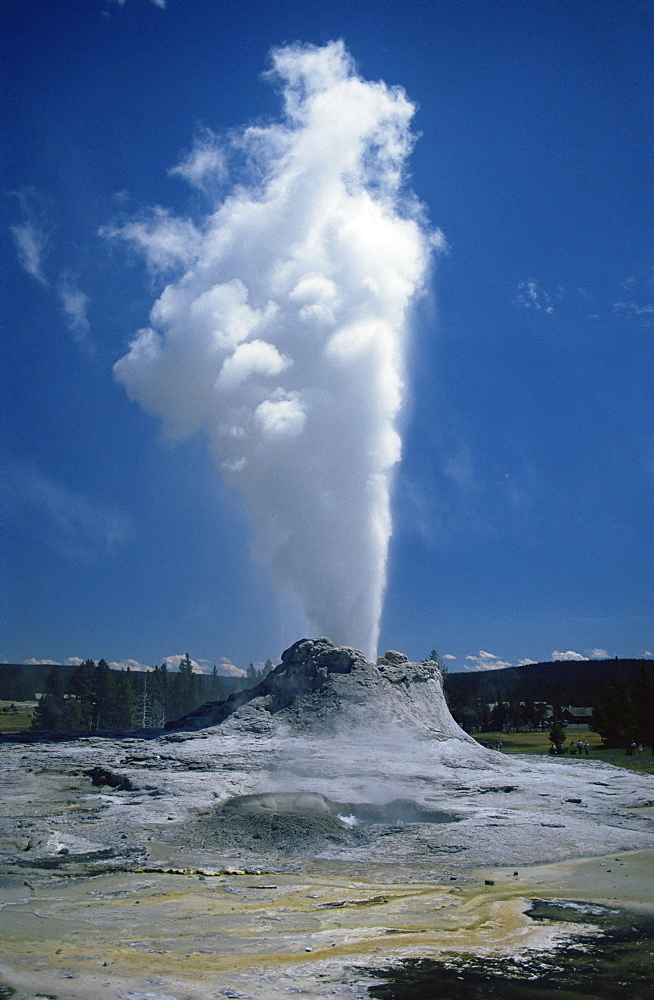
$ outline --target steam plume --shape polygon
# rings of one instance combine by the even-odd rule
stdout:
[[[140,248],[153,269],[175,267],[184,272],[169,283],[152,308],[149,327],[139,331],[127,354],[115,364],[115,376],[145,409],[161,417],[171,438],[182,439],[205,427],[223,474],[242,491],[256,526],[260,552],[271,567],[277,586],[300,597],[309,624],[319,633],[376,655],[391,525],[389,494],[392,472],[401,455],[396,420],[401,405],[409,305],[425,280],[431,251],[441,235],[427,233],[416,200],[403,192],[403,169],[414,140],[409,126],[414,110],[402,89],[361,80],[342,42],[320,47],[295,45],[273,50],[270,78],[281,86],[285,112],[279,123],[246,128],[220,148],[210,132],[175,172],[206,193],[223,185],[228,161],[240,160],[240,179],[198,226],[157,208],[149,220],[131,223],[113,232]]]

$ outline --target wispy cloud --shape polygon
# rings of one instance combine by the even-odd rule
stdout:
[[[191,151],[182,161],[168,171],[171,176],[178,176],[194,187],[207,193],[213,193],[228,180],[228,170],[226,154],[217,136],[209,129],[205,129],[197,138]]]
[[[167,210],[156,206],[140,220],[108,225],[100,228],[100,235],[107,238],[122,239],[145,258],[150,274],[159,275],[190,267],[196,259],[202,237],[191,220],[173,217]]]
[[[603,649],[597,648],[588,651],[588,656],[592,659],[607,659],[609,655],[607,651]]]
[[[62,277],[57,287],[57,291],[67,322],[68,327],[77,343],[88,350],[94,350],[90,340],[90,325],[87,315],[88,296],[78,288],[74,276],[67,274]]]
[[[11,197],[17,200],[22,221],[10,227],[15,244],[19,263],[28,274],[45,286],[49,284],[44,272],[44,261],[50,240],[51,224],[47,221],[48,215],[46,201],[40,192],[29,185],[11,193]]]
[[[5,516],[24,517],[29,524],[29,529],[40,537],[43,544],[77,560],[88,560],[100,553],[113,554],[127,542],[133,531],[131,519],[124,513],[97,502],[85,494],[56,482],[31,465],[8,460],[4,464],[5,486],[2,497]]]
[[[47,242],[47,235],[33,223],[30,221],[10,227],[16,244],[19,263],[27,273],[43,284],[48,285],[42,270],[42,261]]]
[[[654,318],[654,304],[650,303],[643,304],[632,301],[618,301],[613,304],[612,310],[614,314],[626,317],[645,317],[645,326],[650,326]]]
[[[524,658],[517,661],[516,666],[522,666],[535,664],[535,663],[539,661],[535,661],[529,658]]]
[[[446,476],[450,479],[460,488],[467,491],[474,489],[476,481],[471,454],[467,445],[461,445],[458,451],[446,459],[443,470]]]
[[[10,228],[16,245],[18,261],[25,271],[45,288],[55,291],[64,314],[67,326],[77,344],[86,351],[94,350],[90,338],[90,326],[87,314],[88,296],[80,290],[76,279],[70,271],[62,270],[57,278],[47,276],[45,268],[46,252],[52,241],[52,227],[45,221],[48,214],[43,204],[44,200],[37,191],[30,187],[13,193],[20,205],[24,221]]]
[[[538,284],[534,279],[529,279],[519,283],[516,293],[512,301],[514,305],[520,306],[525,308],[552,314],[554,309],[550,295],[543,289]]]
[[[588,657],[574,651],[570,650],[564,652],[557,650],[553,650],[550,658],[554,661],[585,661],[589,659]]]

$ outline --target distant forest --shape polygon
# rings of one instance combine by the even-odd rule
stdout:
[[[641,659],[605,659],[607,660],[541,662],[522,666],[482,671],[448,672],[445,678],[445,688],[451,705],[465,704],[466,700],[478,698],[488,702],[524,700],[542,701],[552,705],[568,705],[594,707],[601,687],[609,680],[617,666],[629,681],[637,675]],[[650,666],[654,667],[654,661],[649,661]]]
[[[165,664],[150,671],[111,670],[105,660],[88,660],[76,666],[0,664],[0,699],[11,702],[38,701],[32,723],[33,730],[128,730],[142,728],[159,728],[207,702],[225,700],[234,692],[255,686],[274,666],[269,659],[261,672],[251,664],[244,676],[235,677],[219,675],[215,666],[211,674],[195,673],[189,655],[182,659],[178,672],[168,671]]]
[[[526,709],[536,722],[539,714],[532,709],[541,702],[550,705],[556,710],[563,706],[598,708],[608,686],[616,682],[628,689],[634,688],[641,674],[654,677],[654,661],[616,658],[609,660],[543,662],[516,667],[485,671],[447,673],[443,682],[450,711],[458,723],[469,731],[489,729],[499,720],[494,719],[492,706],[503,705],[518,723],[528,723],[533,720],[523,718]]]
[[[488,702],[524,700],[542,701],[552,705],[569,705],[594,707],[600,689],[610,678],[617,665],[629,680],[636,676],[641,661],[637,659],[616,659],[607,660],[542,662],[510,668],[482,671],[448,672],[445,677],[445,688],[451,708],[478,699]],[[52,669],[52,665],[33,665],[0,663],[0,699],[12,701],[30,701],[46,691],[46,680]],[[206,696],[206,700],[221,700],[235,691],[251,686],[252,680],[261,677],[251,665],[245,677],[236,677],[194,673],[200,691]],[[78,667],[62,665],[58,668],[65,688]],[[134,680],[142,676],[140,672],[126,671]],[[267,661],[266,671],[273,666],[271,661]],[[643,661],[648,664],[654,669],[654,661]],[[112,669],[111,674],[121,673]]]
[[[617,659],[609,660],[544,662],[499,670],[445,673],[444,688],[449,707],[454,719],[469,732],[543,727],[546,719],[545,704],[553,707],[556,715],[564,705],[594,709],[592,725],[610,744],[618,744],[632,733],[651,743],[654,714],[654,660]],[[0,664],[0,700],[19,702],[39,700],[31,727],[36,730],[120,730],[160,728],[206,702],[226,700],[232,693],[255,686],[274,666],[269,659],[260,673],[251,663],[244,677],[219,676],[215,667],[212,674],[194,673],[188,654],[181,662],[179,671],[169,672],[163,664],[148,672],[110,669],[105,660],[85,662],[75,666]]]

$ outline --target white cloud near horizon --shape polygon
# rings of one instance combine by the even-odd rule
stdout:
[[[466,655],[465,660],[469,662],[465,669],[472,670],[488,670],[501,669],[513,666],[512,663],[502,660],[493,654],[484,650],[480,650],[477,655]]]
[[[45,665],[78,666],[91,657],[84,658],[76,656],[70,656],[64,659],[58,660],[47,658],[37,658],[33,657],[22,661],[22,665]],[[129,670],[133,672],[148,672],[154,670],[153,665],[145,664],[133,658],[126,658],[119,661],[108,661],[108,666],[113,670]],[[228,677],[242,677],[246,675],[246,670],[237,666],[227,657],[220,657],[215,663],[218,675]],[[213,673],[214,660],[201,659],[197,660],[191,659],[194,672],[206,675]],[[184,654],[174,654],[164,657],[162,661],[170,671],[177,671]],[[259,670],[263,669],[264,663],[255,664]],[[98,663],[97,658],[93,662]]]
[[[588,657],[571,650],[564,652],[557,650],[553,650],[550,658],[554,661],[585,661],[589,659]]]
[[[221,657],[215,664],[217,673],[222,676],[240,677],[246,675],[246,670],[233,664],[229,658],[225,657]],[[195,660],[191,658],[191,662],[195,673],[210,674],[213,672],[214,661],[201,659]],[[179,665],[185,654],[172,654],[163,658],[162,662],[164,662],[169,670],[176,671],[179,669]]]
[[[125,670],[129,669],[132,672],[149,672],[152,668],[148,665],[146,665],[137,660],[128,658],[120,661],[109,661],[108,666],[114,670]]]
[[[149,328],[138,331],[128,353],[114,365],[115,377],[146,411],[161,418],[169,438],[180,441],[205,428],[214,454],[227,480],[241,490],[257,532],[256,556],[268,564],[279,592],[300,599],[308,629],[376,656],[391,527],[390,484],[402,450],[396,422],[403,400],[409,309],[426,282],[434,250],[444,245],[441,233],[429,232],[416,199],[403,190],[404,168],[414,140],[410,124],[415,109],[401,88],[362,80],[342,41],[323,46],[291,45],[273,50],[269,78],[281,86],[285,114],[279,122],[247,127],[224,142],[244,167],[226,196],[197,225],[157,207],[139,221],[105,227],[103,234],[123,239],[142,254],[150,271],[173,275],[151,310]],[[206,192],[225,182],[226,160],[215,136],[205,134],[173,172]]]
[[[33,657],[22,661],[22,665],[50,665],[73,666],[77,666],[86,661],[79,657],[72,656],[61,660],[56,660],[48,658],[35,658]]]
[[[588,654],[591,659],[606,659],[610,656],[607,651],[603,649],[596,648],[588,651]]]

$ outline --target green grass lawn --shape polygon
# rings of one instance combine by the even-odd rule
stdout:
[[[30,728],[33,714],[36,705],[36,701],[24,702],[17,702],[13,703],[5,700],[0,700],[0,734],[15,733]],[[12,712],[11,707],[13,704],[18,712]]]
[[[575,747],[578,740],[589,743],[589,759],[599,760],[639,772],[654,774],[654,758],[650,747],[645,747],[642,753],[630,757],[625,754],[624,748],[608,749],[603,746],[599,734],[583,729],[568,727],[566,731],[566,745],[567,751],[565,755],[567,759],[578,759],[576,752],[572,757],[568,751],[571,744]],[[474,734],[474,738],[480,742],[485,741],[493,744],[499,740],[503,741],[503,752],[548,755],[550,746],[549,733],[545,732],[497,733]]]

